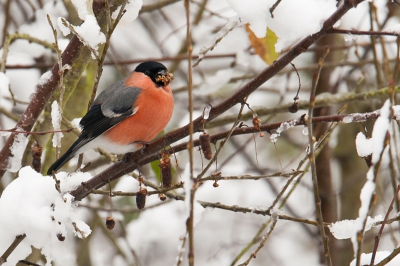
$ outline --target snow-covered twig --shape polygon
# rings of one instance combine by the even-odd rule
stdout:
[[[74,26],[69,23],[66,19],[62,18],[61,17],[61,21],[65,27],[67,27],[74,35],[80,39],[82,43],[84,43],[87,48],[91,51],[92,55],[97,61],[99,60],[99,56],[98,51],[86,42],[85,41],[84,37],[79,34],[74,27]]]
[[[385,226],[387,220],[388,220],[390,212],[393,210],[393,205],[395,201],[395,200],[398,196],[398,194],[400,190],[400,185],[398,185],[398,186],[391,202],[385,216],[383,221],[382,222],[377,236],[375,236],[375,240],[373,252],[372,253],[370,265],[374,265],[374,262],[377,250],[379,245],[380,239],[383,233],[383,230]]]
[[[390,106],[390,101],[387,99],[381,110],[381,115],[375,123],[372,135],[372,158],[371,160],[372,164],[367,173],[367,180],[360,193],[361,205],[359,211],[359,216],[360,220],[357,233],[352,238],[353,246],[355,253],[356,261],[356,265],[359,266],[361,262],[362,249],[366,224],[367,224],[367,218],[373,204],[375,192],[376,182],[378,176],[378,172],[380,168],[383,155],[387,142],[390,120],[393,110]],[[357,144],[357,151],[360,152],[360,146]]]

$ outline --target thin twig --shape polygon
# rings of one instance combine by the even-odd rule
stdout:
[[[356,265],[359,266],[361,265],[361,260],[363,241],[365,232],[365,228],[367,223],[368,215],[371,211],[371,207],[373,206],[374,200],[374,193],[371,193],[370,199],[368,205],[368,211],[364,218],[363,216],[362,219],[362,226],[360,230],[357,233],[356,239],[357,239],[356,261]],[[383,147],[381,151],[380,150],[379,158],[377,162],[371,166],[373,168],[368,171],[372,171],[372,180],[367,180],[367,182],[371,182],[376,183],[383,156],[385,149],[386,137],[383,141]]]
[[[57,133],[66,133],[70,132],[74,130],[73,128],[68,128],[70,129],[60,130],[54,130],[48,131],[34,132],[22,131],[14,129],[4,130],[0,129],[0,132],[6,132],[18,134],[35,135],[41,135]]]
[[[387,220],[388,220],[390,212],[393,210],[393,205],[395,201],[395,200],[398,196],[398,194],[400,190],[400,185],[398,185],[391,202],[389,206],[385,216],[378,233],[375,237],[375,241],[373,250],[371,258],[370,266],[373,266],[374,264],[376,253],[377,252],[381,236],[382,236],[383,230],[385,226]]]
[[[272,18],[274,18],[273,11],[274,13],[274,11],[280,3],[282,0],[277,0],[272,6],[269,10],[270,13]]]
[[[387,257],[377,264],[374,266],[382,266],[386,265],[394,258],[399,254],[400,254],[400,247],[396,247],[398,248],[394,249],[392,253]]]
[[[98,62],[99,60],[99,58],[98,51],[91,46],[85,42],[85,40],[84,36],[82,36],[75,30],[74,26],[69,23],[66,19],[61,17],[61,21],[65,27],[66,27],[76,36],[80,39],[91,52],[94,57]]]
[[[109,26],[106,36],[106,41],[100,56],[97,60],[98,67],[94,85],[93,86],[92,94],[90,99],[88,103],[88,109],[89,111],[91,105],[93,102],[96,95],[98,86],[102,75],[104,62],[108,49],[110,45],[110,41],[112,34],[117,26],[123,15],[127,0],[124,0],[122,4],[121,5],[119,12],[115,20],[114,19],[114,24],[110,25]],[[110,7],[106,4],[106,15],[108,15],[110,11]]]
[[[191,32],[190,9],[190,0],[185,0],[184,4],[186,15],[186,42],[188,58],[188,96],[189,104],[188,108],[189,112],[189,140],[188,144],[189,160],[189,165],[190,171],[189,173],[192,184],[186,184],[187,186],[191,186],[190,191],[190,195],[189,215],[186,226],[188,235],[189,247],[188,258],[190,266],[194,266],[195,255],[194,248],[194,210],[195,194],[198,187],[198,183],[196,178],[194,176],[194,170],[193,137],[194,132],[193,121],[193,101],[192,58],[193,47],[192,43]]]
[[[110,195],[111,197],[120,196],[137,196],[138,192],[131,192],[113,191],[94,190],[90,192],[92,193],[91,194]],[[159,188],[153,191],[148,191],[146,195],[148,196],[152,195],[156,195],[170,191],[175,190],[179,188],[183,188],[184,183],[182,181],[169,188]]]
[[[390,89],[389,86],[381,89],[373,91],[358,93],[351,92],[347,93],[343,93],[331,94],[325,93],[322,95],[317,95],[315,99],[315,104],[314,108],[318,107],[333,106],[338,104],[343,105],[343,104],[358,101],[362,101],[381,98],[386,97]],[[258,108],[253,110],[261,117],[268,115],[286,112],[293,103],[287,103],[275,107],[269,108]],[[217,119],[206,124],[208,129],[213,127],[220,126],[232,123],[236,120],[236,115],[230,115],[220,119]],[[299,110],[304,109],[308,109],[310,105],[309,100],[303,100],[298,102],[298,106]],[[253,114],[252,112],[245,112],[242,117],[243,120],[248,120],[252,118]],[[394,88],[394,93],[400,93],[400,87],[398,86]]]
[[[47,15],[47,19],[53,33],[55,42],[54,41],[53,45],[56,51],[60,77],[58,87],[60,90],[59,99],[58,101],[59,111],[61,111],[63,107],[63,98],[65,91],[64,77],[64,73],[65,71],[70,69],[70,65],[63,65],[62,60],[62,53],[60,49],[59,50],[57,31],[54,27],[50,17],[51,16]],[[55,157],[57,159],[59,158],[61,145],[61,141],[58,141],[58,145],[54,148],[56,148],[56,152]],[[62,119],[60,116],[57,123],[60,124]]]
[[[328,34],[343,34],[358,35],[377,36],[393,36],[397,37],[399,34],[395,32],[377,31],[372,30],[368,31],[354,30],[349,30],[343,29],[333,28],[327,31]]]
[[[219,180],[257,180],[266,178],[277,177],[283,177],[287,178],[293,176],[291,175],[296,175],[302,173],[302,171],[293,171],[295,172],[287,173],[282,173],[282,172],[266,175],[260,175],[256,176],[250,175],[228,176],[214,176],[212,175],[207,177],[203,177],[198,180],[200,182],[210,180],[214,181]]]
[[[321,236],[324,248],[324,253],[327,265],[332,266],[331,256],[329,250],[328,239],[326,235],[325,230],[323,223],[323,217],[321,207],[321,201],[319,191],[318,181],[316,167],[315,163],[314,146],[313,126],[312,121],[315,102],[315,98],[316,88],[318,83],[321,70],[322,70],[323,62],[325,58],[329,52],[329,48],[327,47],[323,55],[318,62],[319,67],[316,71],[313,78],[313,82],[312,91],[310,95],[310,107],[309,107],[307,123],[308,131],[309,145],[308,154],[311,167],[312,179],[314,191],[315,203],[320,235]]]
[[[17,247],[22,241],[26,236],[25,234],[21,235],[18,235],[13,242],[2,255],[0,258],[0,265],[5,264],[3,263],[7,262],[7,259],[11,254]]]
[[[274,229],[276,224],[278,220],[276,215],[272,215],[272,223],[271,223],[269,231],[264,235],[260,244],[256,250],[249,256],[248,261],[247,259],[244,263],[237,265],[240,266],[245,266],[249,265],[250,261],[254,258],[256,258],[257,253],[264,247],[265,243],[269,238],[269,237]]]

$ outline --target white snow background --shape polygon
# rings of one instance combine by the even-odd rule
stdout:
[[[175,265],[185,232],[187,209],[185,202],[172,201],[160,207],[146,209],[121,229],[124,217],[122,213],[114,212],[118,227],[111,233],[116,235],[117,243],[112,243],[109,237],[100,230],[93,232],[86,223],[94,218],[87,209],[78,207],[68,192],[99,172],[69,174],[62,172],[56,175],[61,185],[61,195],[55,188],[55,179],[37,173],[28,166],[22,167],[21,160],[28,139],[21,134],[17,137],[12,149],[14,156],[7,170],[17,173],[17,178],[12,181],[11,174],[2,179],[3,190],[0,199],[0,256],[18,235],[26,233],[26,237],[3,265],[14,265],[29,254],[32,246],[39,248],[46,257],[48,264],[73,266],[79,253],[76,249],[80,240],[72,225],[74,221],[90,238],[90,258],[93,265],[132,265],[138,256],[142,265]],[[281,51],[307,35],[319,30],[324,20],[336,10],[336,0],[284,0],[275,11],[273,20],[268,11],[274,0],[253,0],[249,1],[231,0],[209,0],[208,9],[220,16],[207,16],[202,23],[192,29],[195,55],[215,44],[215,36],[230,20],[242,20],[224,37],[208,54],[234,53],[237,57],[218,60],[202,60],[194,74],[194,85],[201,89],[195,92],[198,107],[196,114],[201,114],[206,102],[204,98],[211,96],[218,100],[238,89],[238,84],[228,83],[231,78],[258,72],[268,66],[257,56],[247,52],[249,45],[247,34],[242,24],[248,23],[258,37],[264,37],[267,26],[278,35],[278,42],[275,47],[277,51]],[[132,1],[122,21],[112,36],[112,42],[117,48],[113,53],[124,59],[151,58],[177,54],[185,37],[184,5],[178,3],[165,8],[170,20],[166,23],[152,13],[143,13],[136,19],[141,6],[155,1]],[[218,209],[206,209],[196,204],[195,246],[196,250],[196,265],[228,265],[257,232],[261,224],[269,219],[260,215],[229,212]],[[299,224],[279,220],[274,232],[277,237],[269,241],[250,265],[315,265],[319,265],[317,249],[308,232]],[[195,199],[258,209],[267,209],[275,198],[271,187],[262,181],[220,181],[218,189],[207,183],[199,188]],[[25,104],[14,105],[4,98],[11,96],[7,88],[10,84],[17,99],[29,102],[29,95],[34,92],[35,85],[46,80],[50,72],[41,75],[38,69],[10,69],[4,74],[0,72],[0,106],[19,115],[24,110]],[[35,10],[33,23],[22,23],[16,30],[50,42],[55,42],[45,15],[49,14],[54,24],[60,27],[59,44],[63,50],[69,41],[61,33],[69,33],[60,23],[60,17],[69,17],[61,1],[43,1],[43,7]],[[383,149],[383,138],[392,128],[389,123],[390,102],[380,107],[382,118],[375,122],[374,132],[369,140],[360,135],[354,141],[360,156],[371,154],[375,163]],[[7,60],[7,65],[31,65],[39,58],[51,60],[51,52],[39,45],[22,40],[18,40],[11,44]],[[73,1],[84,24],[74,26],[88,45],[96,50],[105,40],[86,1]],[[330,227],[337,239],[354,237],[362,219],[366,219],[366,204],[375,189],[370,172],[366,176],[366,185],[361,195],[363,204],[358,219],[349,221],[339,221]],[[315,220],[313,196],[309,192],[310,181],[302,180],[305,185],[296,189],[289,202],[299,217]],[[247,99],[251,106],[275,106],[279,99],[290,101],[294,96],[283,92],[285,77],[275,77],[262,88],[275,84],[276,91],[267,97],[258,91]],[[369,30],[368,5],[366,1],[345,15],[340,23],[340,27]],[[177,93],[175,100],[178,106],[166,131],[188,123],[186,96]],[[218,169],[225,175],[256,174],[241,158],[233,158],[231,163]],[[259,149],[266,149],[258,158],[266,168],[280,171],[270,141],[266,138],[268,144],[258,142]],[[138,191],[138,182],[125,175],[115,185],[114,190]],[[105,66],[99,91],[115,80],[118,73],[116,68]],[[180,177],[185,182],[186,193],[189,186],[187,167],[187,154],[177,154],[181,172]],[[172,87],[179,88],[186,84],[186,62],[182,62]],[[302,142],[307,142],[307,136],[301,134],[301,130],[282,126],[281,131],[272,137],[275,143],[283,134],[297,130]],[[100,205],[102,197],[95,195],[82,203],[96,207]],[[379,17],[387,11],[384,1],[374,1]],[[377,254],[376,263],[392,251],[384,245]],[[279,190],[286,182],[282,177],[270,181]],[[156,196],[147,197],[147,207],[161,202]],[[6,118],[1,125],[12,129],[16,122]],[[400,24],[395,19],[386,24],[394,29]],[[370,254],[362,254],[362,263],[369,263]],[[301,59],[296,59],[294,63],[299,67],[308,63]],[[332,74],[332,80],[344,73],[344,68]],[[362,41],[364,37],[349,36],[349,40]],[[100,211],[95,214],[104,219],[108,212]],[[297,86],[297,78],[292,78],[288,85]],[[65,242],[58,241],[57,234],[65,235]],[[97,158],[97,153],[92,152],[84,156]],[[384,216],[385,209],[378,214],[375,221]],[[226,146],[227,152],[233,152],[234,146]],[[284,164],[289,165],[290,158],[282,158]],[[347,60],[357,60],[353,52]],[[237,109],[232,109],[228,114],[237,114]],[[118,205],[118,198],[112,198],[114,205]],[[183,264],[187,263],[186,248]],[[398,260],[387,265],[399,265]],[[202,170],[196,167],[195,175]],[[0,138],[1,147],[5,141]],[[15,20],[24,21],[16,16]],[[242,259],[248,257],[249,251]]]

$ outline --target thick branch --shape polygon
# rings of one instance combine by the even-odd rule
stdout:
[[[35,93],[32,95],[30,103],[16,125],[16,128],[20,128],[25,131],[31,131],[32,128],[43,109],[45,105],[52,95],[57,87],[58,83],[60,79],[58,63],[53,66],[51,73],[48,79],[37,84]],[[82,46],[81,41],[75,36],[74,36],[63,53],[62,58],[63,65],[71,64],[75,59],[79,52]],[[0,178],[2,177],[8,164],[8,159],[11,154],[10,148],[14,142],[14,139],[17,133],[12,133],[7,140],[4,146],[0,152]],[[63,72],[66,74],[67,70]]]
[[[141,166],[149,163],[159,158],[159,154],[154,151],[149,152],[149,148],[146,148],[143,152],[139,151],[128,155],[121,161],[119,161],[101,173],[84,183],[83,184],[70,193],[79,201],[85,197],[94,189],[96,189],[120,177],[119,173],[129,173]],[[376,111],[371,113],[340,115],[324,116],[316,117],[312,119],[313,124],[331,122],[342,122],[346,123],[353,122],[361,122],[363,121],[377,119],[380,113]],[[219,140],[226,138],[227,135],[231,133],[231,136],[257,133],[261,131],[270,132],[275,129],[279,128],[282,123],[294,121],[284,121],[275,123],[262,125],[260,128],[252,127],[246,127],[236,128],[233,132],[227,131],[210,136],[211,143],[215,143]],[[164,147],[168,145],[169,135],[167,135],[162,138],[150,144],[151,150],[158,146]],[[187,142],[175,146],[163,152],[171,154],[182,151],[187,149]],[[303,116],[295,121],[293,126],[305,126],[306,124]],[[127,157],[133,157],[134,161],[126,164]],[[195,140],[192,146],[199,146],[201,141]]]

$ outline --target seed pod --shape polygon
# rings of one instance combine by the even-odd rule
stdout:
[[[62,242],[63,241],[65,240],[65,236],[60,233],[59,233],[55,236],[57,236],[58,240]]]
[[[161,173],[163,188],[170,188],[172,184],[172,168],[170,159],[168,154],[164,153],[162,153],[162,159],[161,157],[159,166],[161,170]]]
[[[254,127],[258,130],[260,130],[260,125],[261,121],[259,117],[258,116],[254,116],[252,122]]]
[[[214,188],[219,187],[219,183],[218,185],[217,180],[215,180],[213,184],[213,187],[216,187]]]
[[[115,226],[115,221],[113,217],[108,216],[107,218],[106,216],[106,226],[108,230],[112,230]]]
[[[291,113],[296,113],[298,110],[298,104],[299,103],[295,102],[293,104],[288,107],[288,111]]]
[[[136,204],[138,209],[141,210],[145,207],[147,193],[147,189],[143,188],[144,189],[140,189],[136,196]]]
[[[35,142],[32,147],[32,167],[36,172],[40,173],[41,171],[41,163],[42,147],[36,142]]]
[[[199,136],[200,143],[202,152],[203,152],[204,156],[204,158],[208,160],[212,159],[213,155],[212,149],[211,148],[210,135],[205,132]]]

